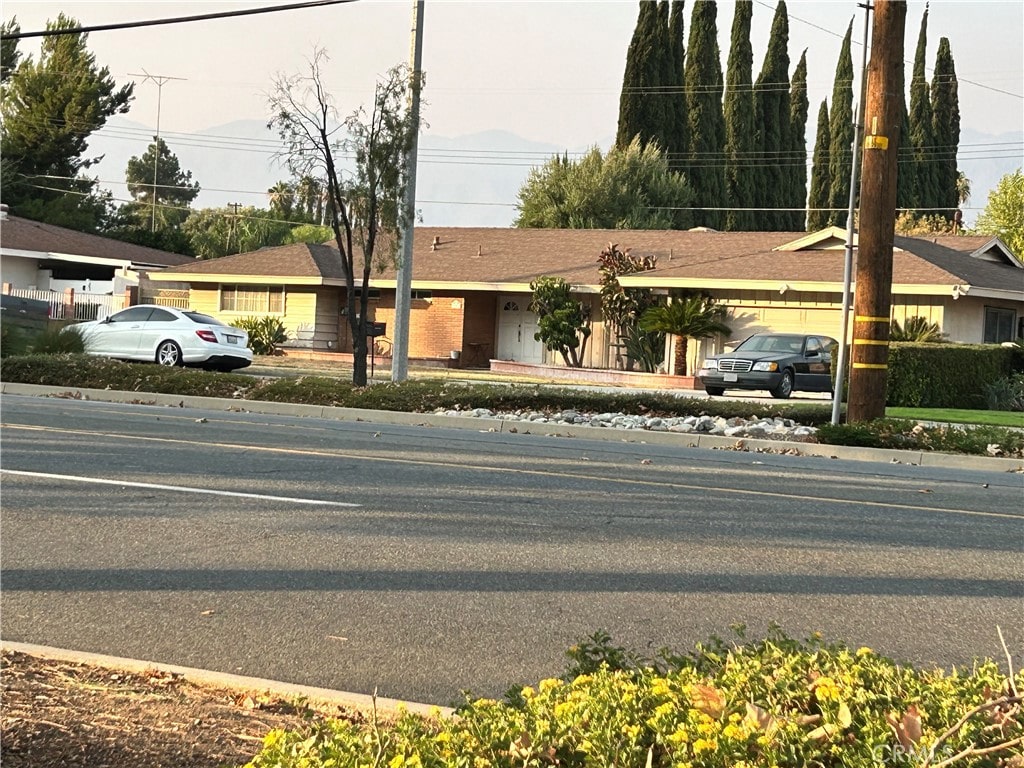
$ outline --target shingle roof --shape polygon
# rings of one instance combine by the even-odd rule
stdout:
[[[659,265],[665,265],[686,254],[706,261],[741,254],[769,251],[776,246],[800,237],[803,233],[730,233],[657,230],[506,229],[474,228],[419,228],[415,230],[414,280],[428,282],[528,283],[539,275],[560,276],[572,284],[597,285],[599,280],[597,259],[602,250],[612,243],[639,256],[656,254]],[[432,250],[436,237],[440,243]]]
[[[598,287],[598,255],[610,242],[637,255],[657,255],[659,268],[646,275],[656,279],[699,279],[712,288],[715,281],[796,281],[842,283],[844,248],[824,247],[792,251],[775,249],[809,236],[804,232],[738,232],[651,230],[595,230],[419,227],[414,232],[413,283],[456,286],[462,284],[522,286],[541,275],[562,277],[572,285]],[[893,261],[894,284],[947,285],[966,283],[986,288],[1024,288],[1024,271],[969,256],[991,238],[960,237],[937,240],[897,237]],[[344,279],[339,256],[334,246],[297,244],[205,261],[165,271],[215,275],[262,275],[280,277]],[[376,281],[395,280],[394,265],[373,273]]]
[[[137,265],[169,266],[195,262],[194,258],[65,228],[14,216],[10,216],[0,221],[0,246],[11,249],[36,252],[108,258],[125,260]]]
[[[215,276],[226,275],[264,275],[276,277],[345,279],[340,257],[336,248],[325,245],[300,243],[281,246],[264,248],[256,251],[207,260],[193,260],[189,264],[165,270],[165,274],[185,273]]]

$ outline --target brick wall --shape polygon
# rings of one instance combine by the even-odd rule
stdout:
[[[463,314],[466,301],[464,296],[456,294],[443,294],[435,292],[430,300],[415,299],[411,302],[409,344],[409,358],[448,358],[453,350],[462,352],[463,342]],[[387,323],[387,339],[393,339],[395,317],[394,294],[390,292],[382,295],[376,306],[374,321]]]

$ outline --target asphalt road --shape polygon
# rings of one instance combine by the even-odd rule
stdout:
[[[997,625],[1018,654],[1023,646],[1024,479],[1023,475],[546,437],[79,401],[6,396],[2,403],[2,527],[0,531],[0,630],[4,639],[149,660],[437,704],[457,702],[461,689],[486,696],[563,671],[565,648],[599,628],[638,651],[685,650],[741,621],[755,637],[774,621],[795,637],[814,632],[919,664],[960,665],[979,655],[1002,658]]]

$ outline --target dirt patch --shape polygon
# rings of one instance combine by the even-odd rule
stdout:
[[[291,701],[263,692],[221,688],[192,682],[179,675],[153,670],[140,674],[91,665],[42,658],[6,649],[2,653],[0,721],[2,728],[2,759],[4,768],[59,766],[99,768],[132,768],[165,766],[179,768],[215,768],[244,765],[260,750],[264,736],[275,728],[297,729],[323,718],[362,719],[358,712],[333,705]]]

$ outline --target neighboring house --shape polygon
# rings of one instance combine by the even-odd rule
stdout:
[[[127,287],[138,286],[146,273],[195,261],[192,257],[176,254],[18,217],[8,215],[5,209],[0,209],[0,273],[4,284],[13,290],[63,293],[67,288],[90,294],[123,296]]]
[[[657,255],[657,269],[620,278],[622,286],[647,287],[665,293],[678,289],[703,290],[728,307],[733,336],[692,345],[696,361],[757,330],[805,330],[839,337],[845,231],[833,227],[817,233],[727,233],[711,231],[419,228],[415,229],[409,352],[412,358],[446,358],[460,354],[462,366],[486,366],[491,358],[524,362],[558,363],[557,355],[545,351],[535,337],[537,317],[529,311],[531,281],[542,275],[563,277],[592,309],[594,324],[585,364],[599,369],[616,365],[615,350],[601,320],[597,256],[611,242],[638,255]],[[175,267],[150,275],[155,284],[173,281],[190,284],[190,306],[230,321],[251,315],[279,315],[292,338],[288,346],[325,350],[350,351],[344,282],[340,258],[333,245],[288,245]],[[1024,315],[1024,269],[999,239],[953,236],[932,239],[897,237],[893,262],[893,317],[901,322],[918,315],[938,324],[951,341],[975,343],[1005,341],[1021,334]],[[373,319],[393,328],[396,279],[393,267],[374,272],[369,287]]]

